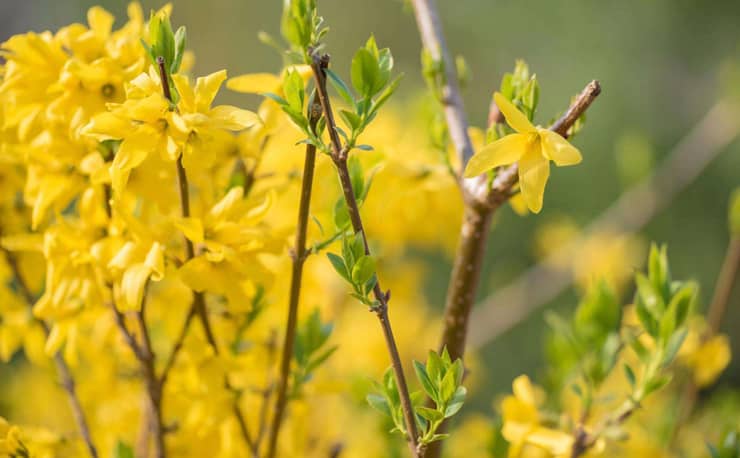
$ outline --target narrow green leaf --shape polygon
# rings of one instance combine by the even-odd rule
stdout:
[[[669,366],[673,361],[678,353],[686,337],[688,332],[688,328],[684,327],[672,334],[667,341],[665,349],[665,354],[662,362],[662,366],[665,367]]]
[[[438,410],[422,406],[420,406],[415,408],[416,412],[421,416],[431,422],[436,422],[443,419],[444,415],[440,412]]]
[[[391,418],[391,409],[386,398],[382,395],[371,393],[366,396],[366,399],[369,405],[378,411]]]
[[[374,259],[371,256],[363,255],[357,261],[352,268],[351,277],[354,284],[364,284],[374,275],[376,267]]]
[[[427,372],[426,367],[421,363],[415,360],[413,362],[414,367],[417,377],[427,395],[434,401],[439,404],[439,400],[438,391],[435,385]]]
[[[462,386],[459,386],[452,397],[448,402],[444,414],[444,418],[449,418],[455,415],[462,407],[466,398],[467,392],[466,388]]]
[[[329,82],[339,95],[350,107],[355,108],[355,102],[350,90],[346,84],[336,73],[329,69],[326,69],[325,71],[328,77]]]
[[[364,48],[360,48],[354,55],[351,66],[351,78],[352,84],[356,91],[366,99],[373,95],[373,90],[379,78],[378,60],[371,52]]]
[[[347,281],[351,283],[351,277],[345,264],[343,258],[333,253],[327,253],[327,256],[335,270],[339,275]]]

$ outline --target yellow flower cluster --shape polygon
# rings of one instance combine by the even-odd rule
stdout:
[[[199,324],[193,323],[164,386],[164,423],[175,430],[166,436],[167,449],[175,456],[243,457],[246,449],[232,407],[236,399],[251,430],[263,429],[265,401],[276,381],[277,336],[282,332],[290,268],[288,248],[295,220],[303,148],[294,144],[301,138],[274,101],[267,99],[253,112],[212,102],[228,75],[223,70],[192,80],[183,72],[172,75],[173,102],[166,97],[158,69],[146,55],[147,24],[139,4],[130,4],[128,21],[116,30],[112,14],[97,6],[88,11],[88,25],[74,24],[55,32],[18,34],[2,45],[0,146],[0,358],[9,362],[20,351],[34,366],[14,371],[12,393],[23,394],[24,387],[43,378],[54,380],[51,357],[60,353],[76,378],[78,394],[96,444],[104,455],[120,441],[140,451],[151,441],[138,425],[146,424],[145,389],[137,359],[118,327],[116,312],[138,342],[145,337],[136,315],[144,314],[157,372],[163,371],[196,294],[204,294],[219,353],[215,354]],[[461,205],[448,199],[457,187],[433,153],[425,153],[423,130],[412,124],[401,130],[396,115],[378,119],[363,138],[377,148],[360,158],[366,171],[375,167],[375,186],[363,209],[368,228],[383,245],[383,272],[393,293],[396,319],[405,324],[396,337],[409,356],[420,358],[433,343],[438,329],[418,292],[424,279],[422,266],[402,256],[411,242],[423,249],[449,251],[454,244]],[[381,351],[383,337],[367,323],[367,311],[356,305],[324,259],[312,255],[305,265],[302,316],[318,306],[324,318],[334,320],[339,350],[307,388],[307,398],[292,402],[280,446],[280,456],[323,456],[340,444],[346,456],[367,456],[366,434],[385,429],[381,419],[359,402],[368,391],[367,377],[382,374],[389,361]],[[34,391],[55,415],[32,413],[19,395],[3,399],[28,422],[52,427],[76,457],[85,451],[59,385],[39,384]],[[309,243],[319,243],[331,237],[334,203],[341,194],[330,160],[320,157],[316,172],[312,213],[318,223],[309,227]],[[259,74],[233,78],[226,85],[241,92],[282,94],[281,75]],[[188,179],[189,211],[183,214],[178,162]],[[366,426],[349,435],[341,417]],[[334,420],[321,419],[328,404],[336,415]],[[311,69],[293,66],[307,82]],[[24,428],[29,435],[41,434],[40,429]],[[388,444],[377,441],[378,456]],[[168,5],[154,15],[170,15]]]

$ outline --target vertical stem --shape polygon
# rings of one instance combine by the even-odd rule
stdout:
[[[281,357],[280,372],[272,422],[269,436],[267,457],[271,458],[275,456],[282,419],[287,402],[287,393],[290,375],[291,362],[293,358],[298,318],[298,310],[304,261],[307,257],[306,242],[310,204],[316,157],[316,145],[308,144],[306,148],[298,215],[297,219],[295,247],[292,253],[292,269],[287,322]],[[309,117],[311,131],[315,131],[316,126],[321,114],[320,106],[309,103]]]
[[[409,445],[413,455],[419,457],[423,456],[423,452],[419,450],[418,437],[419,437],[412,404],[410,398],[409,391],[400,356],[394,336],[388,312],[388,304],[389,294],[382,291],[379,280],[377,280],[372,292],[380,305],[373,309],[381,325],[385,340],[387,349],[389,353],[398,389],[404,417],[409,437]],[[335,161],[335,162],[354,232],[362,235],[366,256],[371,254],[361,218],[358,205],[353,190],[346,158]]]
[[[371,254],[356,198],[353,191],[350,175],[347,164],[347,157],[348,151],[342,145],[337,132],[326,84],[326,75],[324,70],[329,66],[329,55],[320,56],[313,54],[311,65],[315,81],[316,90],[327,125],[331,142],[332,152],[331,157],[335,165],[347,206],[349,216],[354,232],[361,234],[366,256]],[[409,446],[413,456],[422,457],[425,451],[419,449],[418,439],[419,437],[415,417],[403,368],[388,314],[388,305],[389,293],[383,292],[378,280],[373,289],[373,293],[379,305],[373,309],[381,325],[390,357],[402,407],[403,414],[409,438]]]
[[[483,260],[485,256],[488,233],[490,226],[492,210],[484,208],[473,208],[469,206],[465,206],[459,242],[449,283],[444,314],[444,326],[440,349],[446,347],[453,360],[464,357],[467,334],[468,317],[474,303],[481,275]]]

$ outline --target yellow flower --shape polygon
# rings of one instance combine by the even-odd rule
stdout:
[[[504,422],[502,432],[505,439],[510,443],[509,458],[516,458],[530,456],[532,452],[525,452],[528,446],[533,446],[548,452],[546,456],[563,457],[568,456],[573,444],[573,437],[564,432],[542,426],[540,422],[540,418],[537,407],[542,396],[541,392],[532,385],[530,380],[525,374],[516,378],[513,383],[513,394],[506,397],[502,402],[501,408]]]
[[[113,189],[118,194],[124,190],[131,171],[142,164],[151,154],[158,153],[164,158],[171,161],[176,160],[184,150],[188,153],[195,143],[201,144],[213,138],[213,130],[241,130],[257,123],[257,117],[254,113],[228,105],[210,106],[226,76],[226,71],[219,71],[205,77],[198,78],[194,90],[185,76],[174,75],[173,79],[180,95],[180,100],[176,110],[170,109],[170,103],[163,95],[159,76],[155,68],[151,67],[149,73],[142,73],[131,81],[126,87],[127,100],[121,104],[109,104],[110,111],[96,116],[84,129],[85,133],[98,140],[122,140],[110,169]]]
[[[560,166],[575,165],[583,158],[578,150],[557,133],[540,127],[536,127],[508,100],[501,93],[496,93],[493,98],[509,124],[517,133],[506,136],[486,146],[471,158],[465,170],[465,177],[474,177],[494,168],[519,162],[519,180],[522,194],[530,211],[537,213],[541,210],[545,186],[549,176],[549,160]]]
[[[249,297],[254,293],[256,284],[264,286],[271,276],[267,273],[258,255],[281,248],[282,244],[266,236],[264,230],[256,226],[264,217],[274,198],[268,193],[264,200],[256,205],[243,198],[243,187],[234,187],[226,195],[201,217],[181,218],[175,221],[176,227],[182,231],[186,238],[195,244],[198,255],[184,265],[181,270],[183,281],[195,291],[208,291],[226,296],[230,305],[238,309],[250,306]]]

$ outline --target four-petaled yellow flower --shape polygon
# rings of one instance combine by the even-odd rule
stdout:
[[[545,186],[549,176],[549,160],[559,166],[576,165],[582,160],[580,152],[559,134],[543,128],[534,126],[506,97],[499,93],[495,93],[494,100],[509,124],[517,133],[506,136],[487,145],[471,158],[464,172],[465,177],[473,177],[500,166],[519,162],[519,179],[522,195],[530,211],[537,213],[541,210]]]

